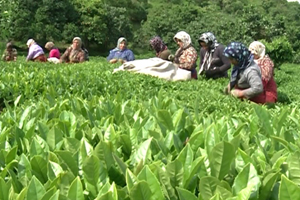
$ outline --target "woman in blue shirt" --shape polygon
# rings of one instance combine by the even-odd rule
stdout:
[[[124,63],[126,62],[135,60],[135,58],[133,53],[131,50],[127,49],[127,42],[126,38],[122,37],[118,39],[117,46],[115,49],[111,50],[107,59],[110,63],[114,63],[119,62]]]

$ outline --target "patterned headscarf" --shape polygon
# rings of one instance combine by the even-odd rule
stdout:
[[[156,55],[157,57],[159,53],[167,49],[167,47],[166,45],[163,41],[159,36],[157,36],[153,37],[150,41],[150,46],[156,51]]]
[[[181,31],[177,33],[173,38],[176,43],[176,39],[178,39],[182,41],[183,42],[183,46],[182,48],[184,49],[188,47],[191,43],[191,39],[189,34],[184,31]]]
[[[213,50],[220,44],[217,41],[216,37],[215,36],[212,32],[208,32],[201,34],[201,35],[198,40],[198,43],[203,42],[211,46],[209,46],[211,51],[215,51]]]
[[[81,48],[82,44],[82,41],[80,37],[74,37],[72,41],[73,43],[76,39],[77,40],[79,44],[79,48]]]
[[[224,55],[227,57],[232,58],[237,60],[238,64],[234,66],[231,74],[230,87],[230,89],[233,89],[237,82],[237,78],[240,72],[246,69],[252,61],[253,60],[253,56],[246,46],[244,44],[237,42],[232,42],[225,48],[224,53]]]
[[[7,50],[8,49],[13,47],[13,46],[12,42],[8,42],[6,45]]]
[[[201,74],[205,71],[210,69],[212,60],[213,54],[215,50],[219,45],[214,34],[210,32],[202,33],[198,40],[198,43],[203,42],[209,47],[207,51],[206,51],[204,56],[202,65],[200,67],[199,74]]]
[[[258,41],[255,41],[251,43],[249,47],[249,51],[250,50],[252,54],[258,55],[260,59],[264,57],[265,55],[265,45]]]
[[[255,59],[255,61],[259,66],[261,70],[262,78],[263,80],[268,81],[271,79],[274,74],[274,65],[273,61],[269,58],[269,56],[265,54],[265,45],[260,42],[256,41],[255,41],[250,44],[249,49],[252,53],[253,54],[257,55],[260,57],[257,59]]]

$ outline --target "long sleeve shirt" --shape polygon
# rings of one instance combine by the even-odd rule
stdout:
[[[263,91],[263,85],[261,75],[261,71],[258,65],[253,61],[249,64],[251,65],[244,70],[245,71],[240,72],[238,79],[237,86],[238,88],[243,90],[244,94],[244,96],[248,99],[249,99],[258,95],[262,93]]]
[[[108,57],[107,58],[108,61],[114,59],[121,59],[125,61],[131,61],[135,60],[135,59],[134,55],[132,51],[128,49],[120,50],[114,49],[112,50],[111,50]]]
[[[224,46],[220,44],[216,47],[216,48],[212,55],[212,58],[211,65],[210,69],[218,68],[219,70],[214,73],[211,78],[228,77],[228,75],[227,71],[230,69],[231,65],[230,60],[225,56],[223,52],[224,50]],[[200,67],[201,67],[204,61],[204,58],[207,51],[203,48],[201,48],[200,51]]]
[[[191,70],[195,69],[196,65],[196,62],[198,57],[197,52],[194,47],[191,46],[183,51],[182,55],[180,55],[179,59],[179,63],[174,62],[178,65],[179,68],[190,70]]]
[[[36,44],[32,44],[29,48],[28,54],[26,59],[27,61],[32,60],[36,58],[41,55],[44,55],[44,51],[43,50],[40,46]]]
[[[80,63],[85,61],[85,53],[82,49],[78,49],[76,50],[71,47],[67,48],[63,55],[62,55],[60,59],[62,62],[73,63]]]

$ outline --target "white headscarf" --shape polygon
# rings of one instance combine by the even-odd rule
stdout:
[[[181,31],[177,33],[173,38],[176,43],[176,39],[178,39],[182,41],[183,42],[183,46],[182,48],[184,49],[190,45],[191,43],[191,39],[189,34],[184,31]]]
[[[76,40],[78,41],[79,45],[79,49],[80,49],[82,45],[82,41],[80,37],[74,37],[72,41],[73,42]],[[72,48],[73,46],[73,45],[72,43]]]
[[[35,43],[36,42],[32,39],[29,39],[26,44],[29,48],[31,44]]]
[[[258,41],[255,41],[251,43],[249,47],[249,49],[251,52],[251,53],[259,56],[259,59],[263,58],[265,55],[265,45]]]

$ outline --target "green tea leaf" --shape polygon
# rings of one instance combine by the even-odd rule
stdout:
[[[68,192],[68,198],[74,200],[84,200],[83,188],[80,180],[79,177],[76,177],[73,182],[72,182]]]
[[[199,187],[200,194],[203,199],[209,199],[213,197],[215,193],[217,187],[220,183],[220,182],[217,178],[208,176],[204,177],[203,176],[200,180]]]
[[[299,199],[300,189],[296,184],[288,179],[283,175],[281,175],[281,182],[279,190],[279,200],[292,200]]]
[[[298,185],[300,185],[300,153],[298,150],[297,152],[290,154],[287,159],[289,179]]]
[[[141,181],[139,182],[133,186],[129,192],[129,195],[131,199],[146,200],[154,200],[154,197],[153,199],[152,194],[149,186],[146,181]]]
[[[176,187],[176,189],[178,193],[179,199],[182,200],[197,200],[196,196],[189,191],[185,189],[178,187]]]
[[[211,170],[211,175],[214,176],[220,180],[222,180],[227,173],[228,175],[229,169],[230,171],[231,164],[235,157],[235,150],[234,146],[230,143],[226,142],[223,141],[215,146],[214,147],[211,151],[208,158]]]
[[[131,164],[134,165],[138,163],[139,163],[142,159],[144,163],[148,158],[149,157],[151,152],[150,147],[152,139],[153,138],[149,138],[149,139],[140,144],[136,151],[134,152],[133,153],[131,157]]]
[[[56,151],[55,153],[58,155],[62,163],[66,164],[66,165],[71,172],[72,172],[74,176],[77,176],[78,175],[79,167],[78,169],[78,164],[74,158],[72,153],[68,151]]]
[[[4,180],[0,177],[0,189],[1,187],[0,198],[2,200],[8,200],[9,198],[9,190],[10,188]]]
[[[142,171],[138,174],[138,180],[141,181],[143,180],[147,182],[151,191],[153,199],[164,199],[164,197],[159,183],[156,177],[149,168],[148,166],[145,166]]]
[[[39,181],[34,175],[30,182],[28,188],[27,195],[27,199],[41,199],[44,195],[46,192],[45,188],[44,187],[40,181]]]
[[[256,186],[253,189],[252,193],[253,193],[257,192],[259,187],[260,187],[261,183],[260,179],[254,166],[250,163],[248,163],[243,169],[236,177],[233,184],[232,189],[233,189],[233,193],[236,195],[242,190],[250,185],[252,186]]]

